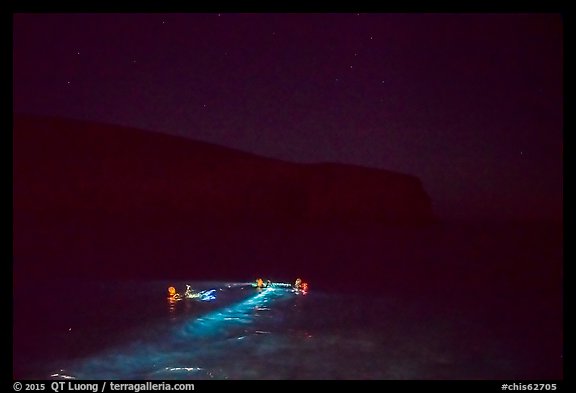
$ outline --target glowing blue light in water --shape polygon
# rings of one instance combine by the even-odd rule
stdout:
[[[284,288],[268,288],[255,290],[251,288],[237,288],[243,295],[258,292],[236,303],[199,316],[190,317],[180,325],[164,330],[160,330],[162,325],[145,330],[142,335],[132,336],[126,344],[118,347],[111,348],[83,359],[76,359],[67,369],[67,374],[50,372],[53,379],[69,378],[90,379],[187,379],[226,378],[226,374],[213,374],[221,371],[210,360],[206,354],[222,354],[231,338],[236,342],[245,338],[270,333],[262,330],[250,329],[255,318],[273,310],[272,303],[293,297],[292,291]],[[201,291],[203,298],[198,300],[210,301],[215,299],[216,289]]]
[[[245,300],[222,309],[216,310],[198,318],[193,319],[185,324],[182,330],[182,338],[215,336],[222,333],[228,329],[244,325],[251,324],[255,312],[268,310],[267,305],[273,301],[280,299],[292,293],[284,289],[270,287],[262,289],[255,295]]]
[[[217,291],[214,289],[210,289],[212,290],[201,291],[199,294],[199,300],[204,301],[209,301],[217,299],[215,298],[217,297],[213,294]]]

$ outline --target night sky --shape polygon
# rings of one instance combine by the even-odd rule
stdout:
[[[340,162],[404,172],[420,177],[438,215],[447,218],[519,219],[560,218],[562,213],[563,109],[563,28],[561,15],[549,14],[223,14],[14,14],[14,111],[25,113],[55,115],[131,126],[188,137],[295,162]]]

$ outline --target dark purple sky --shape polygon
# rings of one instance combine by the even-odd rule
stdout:
[[[332,161],[400,171],[418,176],[434,201],[434,209],[443,217],[506,218],[560,217],[562,200],[563,28],[560,14],[229,14],[14,14],[14,111],[55,115],[127,125],[189,137],[285,160],[304,162]]]

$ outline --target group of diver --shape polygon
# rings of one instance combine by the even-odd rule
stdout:
[[[168,289],[168,299],[172,301],[187,299],[194,299],[202,301],[215,300],[215,289],[201,291],[197,292],[192,289],[190,285],[186,285],[186,291],[182,294],[177,292],[175,286],[170,286]],[[301,278],[297,278],[293,284],[277,282],[273,282],[269,280],[264,281],[262,278],[258,278],[252,283],[252,287],[260,289],[276,287],[277,288],[290,288],[295,292],[301,294],[306,294],[308,291],[308,283],[304,282]]]
[[[216,290],[214,289],[209,290],[205,290],[197,292],[193,290],[190,285],[186,285],[186,289],[184,293],[185,294],[181,294],[176,291],[175,287],[171,286],[168,289],[168,299],[171,300],[194,299],[205,301],[214,300],[215,296],[214,294]]]
[[[304,282],[301,278],[297,278],[293,284],[282,283],[272,282],[269,280],[265,281],[261,278],[257,278],[255,282],[252,285],[253,287],[263,289],[261,288],[274,287],[284,287],[291,288],[299,293],[307,293],[308,289],[308,283]]]

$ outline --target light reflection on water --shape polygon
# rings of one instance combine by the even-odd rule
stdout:
[[[137,283],[143,297],[135,298],[128,305],[116,303],[111,299],[104,303],[99,299],[93,300],[89,313],[102,309],[108,314],[97,314],[118,323],[118,329],[112,331],[119,340],[102,340],[112,332],[80,323],[68,332],[68,321],[62,327],[66,335],[75,338],[58,347],[51,360],[38,359],[39,366],[30,367],[40,378],[69,379],[402,379],[509,379],[515,375],[547,376],[541,370],[545,363],[541,359],[555,348],[547,344],[546,330],[536,330],[537,341],[499,319],[487,321],[493,313],[491,307],[469,307],[467,301],[443,299],[414,301],[386,296],[356,296],[311,291],[307,296],[296,295],[290,289],[276,288],[260,291],[247,284],[193,283],[196,291],[216,289],[216,299],[206,302],[191,299],[173,302],[166,299],[166,286],[152,283]],[[87,346],[85,351],[69,356],[69,348],[82,344],[84,336],[105,344]],[[126,289],[116,285],[113,290],[124,303]],[[128,316],[136,324],[130,325],[123,322]]]
[[[276,303],[298,297],[290,289],[282,288],[255,289],[245,285],[234,285],[220,283],[216,289],[214,302],[207,308],[199,308],[200,299],[189,299],[175,300],[171,298],[166,299],[170,324],[166,324],[162,320],[135,335],[126,338],[126,344],[112,348],[82,359],[76,359],[66,369],[67,373],[52,373],[51,378],[106,379],[112,378],[125,379],[201,379],[212,378],[225,379],[229,377],[227,369],[218,366],[218,362],[230,354],[229,349],[237,349],[233,341],[239,342],[252,336],[259,336],[272,333],[256,327],[260,324],[253,321],[266,317]]]
[[[291,290],[274,288],[256,289],[257,293],[244,300],[223,309],[219,309],[187,322],[179,333],[185,339],[192,338],[216,336],[245,325],[250,325],[254,318],[263,316],[262,312],[269,311],[268,305],[283,298],[294,295]]]
[[[246,283],[194,282],[195,290],[219,289],[214,302],[169,302],[166,298],[166,288],[173,284],[182,292],[186,283],[146,281],[122,282],[118,285],[95,279],[96,286],[70,279],[13,280],[13,374],[16,379],[71,378],[90,379],[380,379],[562,379],[563,352],[562,305],[562,244],[561,227],[493,227],[482,223],[482,227],[449,226],[438,231],[372,232],[311,236],[307,233],[290,241],[319,246],[315,255],[335,268],[334,276],[326,275],[324,284],[330,286],[331,279],[352,276],[358,272],[369,273],[352,264],[356,259],[366,267],[378,262],[384,270],[370,280],[374,287],[350,291],[359,295],[351,298],[338,283],[333,292],[321,294],[313,286],[309,296],[298,296],[290,293],[278,298],[274,292],[250,308],[244,302],[258,294]],[[378,289],[378,299],[371,295]],[[269,255],[276,257],[276,248]]]

